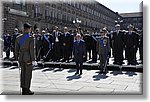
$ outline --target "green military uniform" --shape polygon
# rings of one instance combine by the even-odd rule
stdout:
[[[102,72],[103,72],[106,60],[107,60],[108,54],[110,50],[110,44],[109,37],[105,36],[101,36],[97,38],[97,48],[96,46],[97,50],[98,54],[99,54],[100,62],[100,67]],[[105,71],[106,71],[106,70],[105,69]]]
[[[34,52],[34,37],[31,35],[30,35],[23,41],[21,45],[20,46],[20,41],[23,39],[24,35],[28,34],[30,33],[25,33],[17,37],[15,44],[15,51],[16,57],[19,62],[21,69],[21,88],[25,88],[29,89],[30,87],[31,80],[32,76],[32,61],[35,61]]]

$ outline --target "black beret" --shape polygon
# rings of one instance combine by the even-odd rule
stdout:
[[[27,28],[31,28],[33,26],[31,24],[27,23],[24,24],[24,29]]]

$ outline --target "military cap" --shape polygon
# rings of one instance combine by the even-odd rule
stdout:
[[[106,31],[107,31],[106,27],[105,27],[101,30]]]
[[[120,25],[118,24],[116,24],[115,27],[120,27]]]
[[[135,27],[131,24],[126,28],[133,28]]]
[[[27,28],[31,28],[33,26],[31,24],[27,23],[24,24],[24,29]]]
[[[17,27],[16,29],[15,27],[14,31],[18,31]]]
[[[81,37],[81,34],[78,33],[76,36],[77,37]]]
[[[42,30],[42,33],[45,33],[45,30]]]

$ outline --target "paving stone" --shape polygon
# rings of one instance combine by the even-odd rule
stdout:
[[[82,88],[78,91],[81,93],[92,94],[111,94],[114,90],[115,89],[104,88],[90,87],[86,87],[88,86]]]
[[[125,90],[127,87],[127,85],[123,85],[111,84],[101,84],[103,83],[99,84],[99,85],[95,87],[100,88],[108,88],[119,89],[117,90],[121,89],[119,90]]]
[[[76,91],[82,88],[82,86],[70,85],[65,85],[59,84],[55,84],[55,86],[50,86],[47,88],[54,88],[54,87],[58,89],[62,89],[65,90],[63,89],[68,90],[76,90]]]

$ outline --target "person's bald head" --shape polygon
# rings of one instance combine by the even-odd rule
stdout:
[[[64,32],[67,32],[68,30],[68,28],[66,27],[64,27]]]

